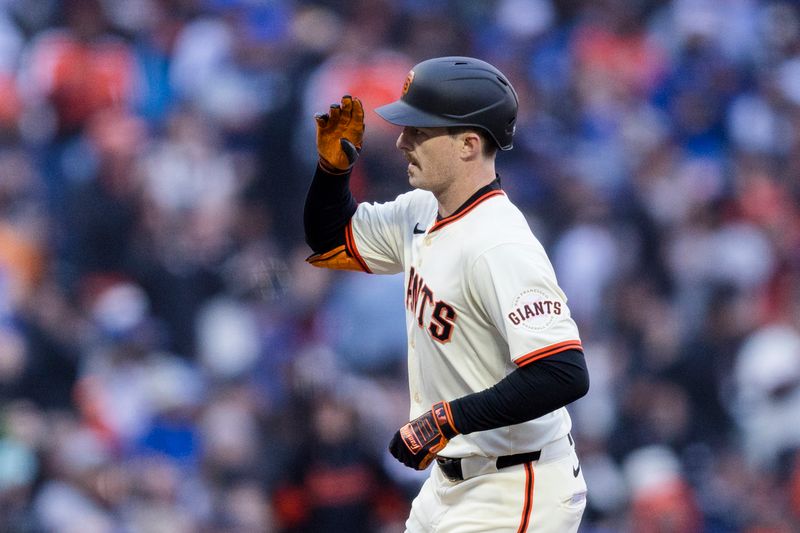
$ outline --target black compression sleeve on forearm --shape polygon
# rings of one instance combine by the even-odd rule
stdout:
[[[358,204],[353,197],[349,188],[350,172],[339,174],[331,174],[318,165],[306,197],[304,212],[304,222],[305,238],[307,243],[315,253],[323,253],[345,244],[345,228],[355,212]]]
[[[589,379],[583,353],[577,350],[568,350],[537,361],[515,370],[495,385],[483,391],[467,395],[449,402],[455,427],[463,434],[492,429],[520,423],[536,418],[568,404],[585,395],[589,387]]]

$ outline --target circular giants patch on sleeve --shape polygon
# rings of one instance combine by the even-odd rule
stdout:
[[[531,330],[538,331],[546,330],[557,321],[564,312],[566,307],[560,298],[541,289],[535,288],[526,290],[514,298],[510,309],[506,312],[506,318],[514,327],[524,327]]]

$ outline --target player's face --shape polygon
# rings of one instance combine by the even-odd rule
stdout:
[[[448,134],[446,128],[421,128],[406,126],[398,138],[396,145],[404,154],[409,163],[407,169],[410,186],[436,193],[445,189],[451,184],[455,176],[456,163],[458,159],[457,140],[452,136]]]

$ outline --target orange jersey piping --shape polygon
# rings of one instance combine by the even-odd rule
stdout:
[[[514,363],[519,367],[524,366],[534,361],[565,351],[572,349],[582,351],[582,346],[580,340],[569,340],[550,345],[519,357],[514,360]]]
[[[358,251],[353,234],[352,227],[352,218],[348,223],[345,229],[345,245],[348,252],[358,263],[363,271],[367,273],[372,273],[368,266]]]
[[[474,209],[477,205],[494,196],[506,194],[501,190],[492,190],[476,199],[472,204],[455,214],[438,221],[431,227],[428,233],[431,233],[461,218]]]

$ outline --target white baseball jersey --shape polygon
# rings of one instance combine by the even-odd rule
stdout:
[[[437,202],[433,194],[418,189],[401,195],[394,201],[380,204],[361,203],[346,230],[348,249],[366,271],[382,274],[405,272],[405,300],[408,341],[408,367],[411,404],[410,419],[418,417],[440,400],[450,400],[489,388],[518,367],[565,350],[581,348],[578,332],[545,250],[532,233],[522,213],[509,200],[502,190],[488,190],[452,215],[437,222]],[[503,428],[455,436],[440,454],[448,457],[499,456],[534,451],[569,432],[572,422],[564,407],[534,420]]]

